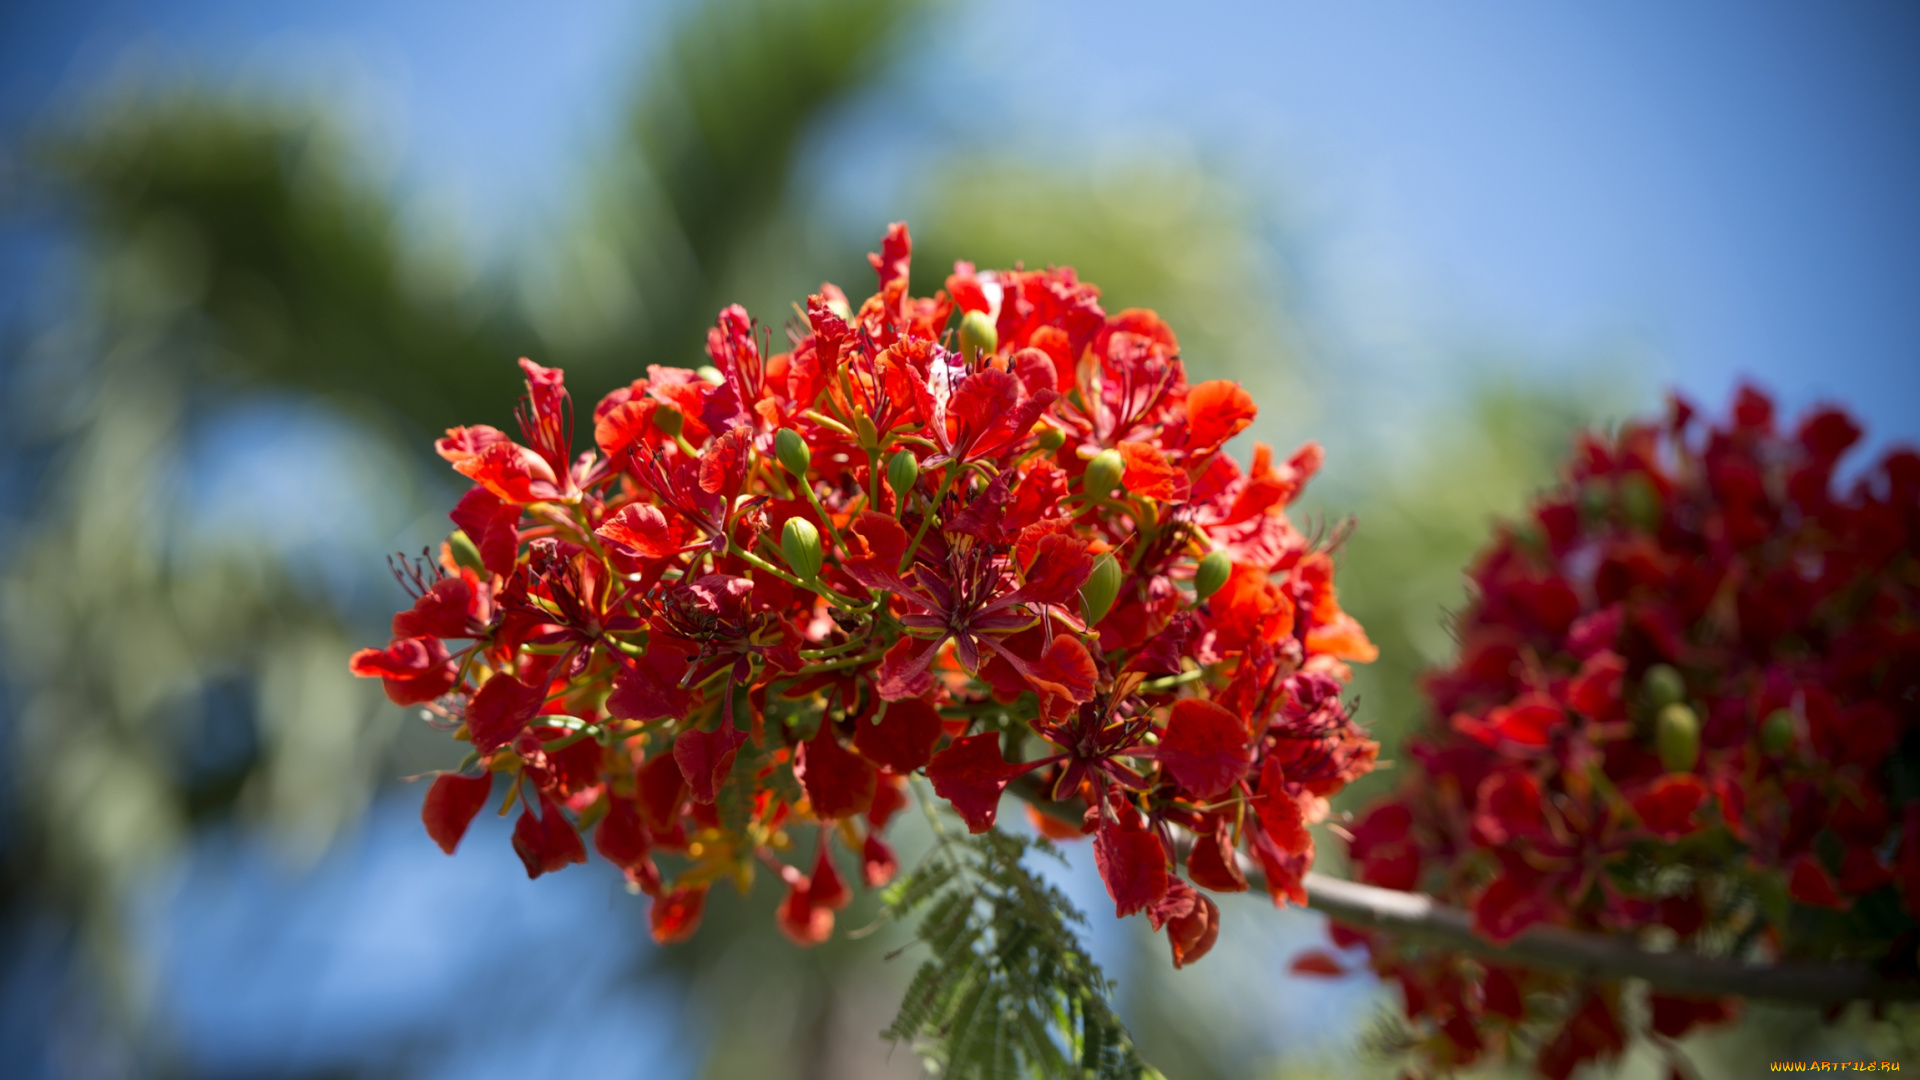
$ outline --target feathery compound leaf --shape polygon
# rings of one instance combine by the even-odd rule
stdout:
[[[916,938],[930,949],[931,957],[916,971],[894,1023],[882,1034],[893,1041],[910,1041],[951,1080],[996,1080],[1019,1077],[1084,1080],[1141,1080],[1159,1075],[1142,1061],[1110,1003],[1111,985],[1084,950],[1070,926],[1085,920],[1061,892],[1035,877],[1021,861],[1030,850],[1058,857],[1048,841],[1014,836],[995,829],[979,835],[946,837],[928,861],[886,896],[890,916],[903,917],[922,903],[928,906],[916,929]]]

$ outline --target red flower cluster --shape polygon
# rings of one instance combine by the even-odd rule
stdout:
[[[1276,900],[1305,901],[1300,885],[1326,798],[1372,766],[1375,751],[1339,702],[1348,662],[1373,658],[1363,630],[1337,607],[1330,554],[1291,526],[1283,511],[1321,463],[1312,443],[1281,463],[1262,445],[1247,472],[1220,451],[1256,414],[1248,394],[1228,381],[1187,385],[1174,333],[1149,310],[1107,315],[1071,270],[978,272],[963,262],[932,299],[908,294],[909,234],[894,225],[873,261],[880,289],[855,310],[832,285],[810,298],[782,353],[739,306],[721,312],[701,372],[655,367],[593,408],[594,448],[574,454],[572,414],[560,372],[527,362],[520,442],[489,426],[451,429],[437,448],[474,486],[458,504],[440,564],[403,573],[417,601],[394,619],[391,644],[353,657],[354,673],[381,676],[396,703],[425,706],[473,746],[467,765],[434,781],[423,812],[429,833],[450,853],[503,776],[504,812],[521,805],[513,842],[532,877],[587,858],[582,835],[653,898],[652,928],[663,942],[692,932],[713,881],[749,884],[759,863],[788,883],[778,925],[801,944],[825,940],[850,893],[833,849],[843,845],[870,887],[892,876],[896,858],[880,836],[919,771],[977,833],[991,827],[1002,791],[1015,784],[1050,833],[1093,834],[1096,859],[1121,916],[1141,911],[1168,930],[1176,964],[1198,959],[1216,939],[1218,908],[1196,889],[1245,890],[1236,846],[1262,864]],[[783,860],[806,824],[820,826],[809,869]],[[1193,834],[1185,881],[1177,875],[1174,828]]]
[[[1479,595],[1458,620],[1460,658],[1425,681],[1435,723],[1410,748],[1419,769],[1398,795],[1372,808],[1355,827],[1352,852],[1360,880],[1401,890],[1420,889],[1470,907],[1480,934],[1504,942],[1539,922],[1643,938],[1644,944],[1736,956],[1901,956],[1911,963],[1920,900],[1920,518],[1920,455],[1898,450],[1838,495],[1834,469],[1861,432],[1842,411],[1816,410],[1791,435],[1776,431],[1772,403],[1747,388],[1724,424],[1708,426],[1676,399],[1666,420],[1580,440],[1565,483],[1497,537],[1470,575]],[[1628,1037],[1619,988],[1512,970],[1343,931],[1370,944],[1376,969],[1398,982],[1432,1060],[1443,1067],[1468,1063],[1518,1032],[1541,1032],[1535,1062],[1542,1075],[1565,1078],[1580,1062],[1618,1053]],[[1650,1030],[1668,1039],[1731,1015],[1731,1004],[1651,995]]]

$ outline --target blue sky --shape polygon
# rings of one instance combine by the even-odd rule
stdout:
[[[1241,160],[1288,216],[1312,223],[1338,315],[1361,340],[1374,324],[1406,328],[1376,345],[1437,340],[1543,358],[1631,352],[1646,375],[1720,403],[1740,375],[1756,376],[1795,405],[1838,397],[1863,414],[1878,438],[1920,436],[1920,62],[1920,7],[1888,0],[1826,4],[1717,0],[1674,5],[1637,0],[1601,5],[1481,0],[1164,6],[1133,2],[985,3],[956,6],[888,86],[885,105],[849,113],[873,159],[903,175],[930,138],[964,136],[1066,148],[1183,139]],[[555,221],[671,4],[375,2],[251,4],[214,0],[161,4],[84,0],[6,15],[0,119],[9,129],[134,56],[231,72],[287,71],[332,85],[341,66],[359,72],[351,100],[409,189],[453,210],[485,246],[502,247]],[[871,191],[884,204],[909,199],[898,186]]]

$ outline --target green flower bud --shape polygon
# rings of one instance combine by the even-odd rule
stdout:
[[[1107,449],[1102,451],[1089,462],[1083,476],[1084,493],[1092,497],[1107,497],[1123,477],[1125,466],[1121,454],[1116,449]]]
[[[903,449],[895,453],[887,465],[887,480],[900,505],[904,505],[919,479],[920,467],[916,457],[911,450]]]
[[[1643,699],[1650,708],[1656,711],[1686,700],[1686,687],[1683,677],[1675,668],[1666,664],[1654,664],[1646,672],[1643,678],[1641,689]]]
[[[1779,755],[1791,749],[1795,741],[1795,727],[1794,716],[1789,710],[1783,708],[1772,711],[1761,724],[1760,739],[1763,750],[1772,755]]]
[[[863,449],[870,450],[877,450],[879,446],[878,431],[870,418],[862,414],[854,417],[854,429],[858,445]]]
[[[1662,518],[1662,502],[1659,492],[1649,477],[1642,473],[1636,472],[1625,478],[1619,486],[1619,495],[1622,514],[1626,521],[1640,531],[1649,532],[1657,530]]]
[[[796,577],[804,581],[813,581],[818,575],[823,559],[820,535],[816,527],[808,520],[798,517],[788,518],[782,530],[781,549],[786,562]]]
[[[962,318],[959,329],[959,335],[964,355],[970,359],[975,353],[992,355],[997,349],[997,327],[985,312],[969,311]]]
[[[1594,479],[1586,482],[1580,489],[1578,500],[1581,517],[1588,522],[1597,522],[1606,518],[1613,504],[1613,496],[1609,486],[1605,481]]]
[[[1684,773],[1692,771],[1699,758],[1700,726],[1698,718],[1692,708],[1681,702],[1662,707],[1656,717],[1656,749],[1663,766],[1671,773]]]
[[[1227,581],[1232,570],[1231,561],[1226,552],[1216,550],[1201,559],[1196,570],[1194,580],[1196,601],[1204,601],[1219,590]]]
[[[1089,577],[1080,590],[1085,618],[1088,625],[1093,626],[1107,615],[1116,600],[1122,581],[1122,570],[1112,554],[1105,554],[1096,562]]]
[[[455,529],[448,538],[449,548],[456,564],[473,570],[484,579],[488,574],[479,549],[463,530]]]
[[[1062,430],[1049,424],[1043,426],[1036,436],[1036,443],[1043,452],[1051,454],[1059,450],[1064,444],[1066,437]]]
[[[785,469],[796,477],[805,478],[810,466],[810,449],[804,439],[796,432],[788,428],[782,428],[775,435],[775,449],[777,458]]]
[[[725,378],[718,368],[711,365],[703,365],[695,370],[702,380],[713,385],[719,385],[725,382]]]
[[[1547,549],[1546,536],[1540,527],[1531,519],[1512,524],[1510,534],[1514,545],[1524,551],[1534,554],[1544,554]]]
[[[684,416],[678,408],[670,405],[662,404],[653,413],[653,423],[655,427],[670,437],[678,437],[682,433],[684,426]]]

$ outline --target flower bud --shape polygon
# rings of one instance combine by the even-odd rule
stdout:
[[[1761,725],[1760,738],[1762,749],[1770,755],[1779,755],[1792,748],[1795,740],[1795,726],[1793,714],[1788,709],[1780,708],[1770,712]]]
[[[1692,708],[1683,703],[1672,703],[1661,708],[1656,719],[1656,749],[1662,764],[1670,774],[1691,772],[1698,760],[1700,739],[1700,726],[1698,718]]]
[[[1100,557],[1080,590],[1086,623],[1091,627],[1103,619],[1111,609],[1117,597],[1122,579],[1122,570],[1111,553]]]
[[[911,450],[901,449],[893,455],[887,466],[887,480],[899,503],[904,505],[919,479],[920,467],[916,457]]]
[[[1231,560],[1226,552],[1215,550],[1200,560],[1194,578],[1196,601],[1203,602],[1220,589],[1229,578],[1232,567]]]
[[[484,579],[488,573],[479,549],[463,530],[455,529],[448,538],[449,549],[456,565],[474,570],[478,574]]]
[[[817,578],[823,559],[820,535],[816,527],[808,520],[798,517],[788,518],[782,530],[781,545],[782,554],[795,576],[804,581],[811,581]]]
[[[970,359],[975,353],[992,355],[998,348],[997,330],[993,321],[983,311],[969,311],[962,318],[959,329],[959,335],[964,355]]]
[[[877,429],[870,418],[863,414],[854,416],[854,430],[858,446],[866,450],[877,450],[879,446],[879,438]]]
[[[1100,452],[1088,464],[1083,475],[1083,486],[1085,493],[1091,497],[1103,498],[1109,495],[1122,478],[1125,467],[1123,458],[1117,450],[1109,448]]]
[[[662,404],[653,412],[653,423],[656,428],[670,437],[678,437],[682,433],[684,426],[684,416],[678,408],[671,405]]]
[[[1043,452],[1051,454],[1057,451],[1064,445],[1066,437],[1062,430],[1049,424],[1041,426],[1041,430],[1036,435],[1036,444]]]
[[[1657,663],[1648,668],[1643,678],[1641,689],[1642,696],[1648,706],[1656,711],[1686,699],[1686,688],[1684,679],[1676,669],[1667,664]]]
[[[810,466],[810,450],[804,439],[795,431],[789,428],[782,428],[775,435],[775,449],[777,458],[785,469],[796,477],[805,478]]]
[[[1583,520],[1590,523],[1602,521],[1607,517],[1614,500],[1609,487],[1604,481],[1597,479],[1590,479],[1581,487],[1578,498],[1580,513]]]
[[[1652,532],[1658,529],[1662,518],[1662,502],[1659,492],[1649,477],[1643,473],[1636,472],[1625,478],[1619,486],[1620,505],[1624,519],[1637,529],[1644,532]]]

